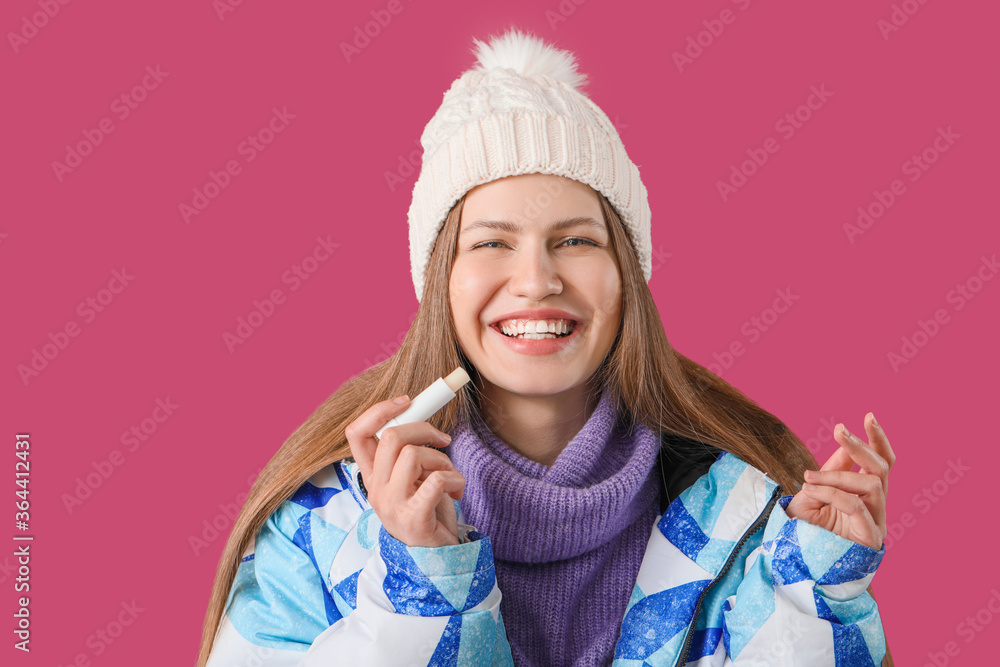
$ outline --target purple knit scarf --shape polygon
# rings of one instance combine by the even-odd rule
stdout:
[[[456,425],[446,452],[467,481],[461,505],[467,523],[491,538],[498,584],[503,596],[501,609],[516,665],[564,666],[610,664],[621,624],[658,511],[658,473],[653,472],[660,436],[638,422],[631,428],[619,418],[611,391],[604,391],[592,415],[551,467],[527,459],[503,443],[477,415]]]

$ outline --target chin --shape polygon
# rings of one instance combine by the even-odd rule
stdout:
[[[494,379],[486,378],[497,389],[522,396],[541,397],[560,394],[577,386],[580,382],[573,378],[552,378],[548,381],[541,381],[537,378],[521,378],[506,377]]]

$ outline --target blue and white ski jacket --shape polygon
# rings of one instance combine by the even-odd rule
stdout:
[[[334,463],[314,475],[270,516],[242,558],[207,667],[350,666],[512,666],[513,662],[501,612],[502,595],[496,583],[490,539],[467,525],[457,502],[461,544],[443,547],[410,547],[389,536],[360,490],[358,465],[350,460]],[[766,475],[732,454],[722,452],[702,475],[675,498],[656,519],[621,627],[612,664],[617,667],[795,665],[815,667],[878,666],[887,650],[877,605],[866,590],[884,554],[802,520],[789,518],[784,509],[792,497]]]

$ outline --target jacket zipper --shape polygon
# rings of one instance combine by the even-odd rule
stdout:
[[[683,667],[686,663],[687,658],[693,639],[694,628],[697,622],[703,600],[716,583],[724,577],[730,568],[736,556],[741,550],[743,546],[749,539],[767,521],[774,506],[781,496],[782,488],[779,484],[773,491],[770,500],[760,515],[744,534],[733,549],[723,567],[715,578],[706,588],[698,598],[690,625],[678,660],[674,667]]]

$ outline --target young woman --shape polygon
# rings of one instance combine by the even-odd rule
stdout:
[[[834,436],[841,447],[821,467],[785,425],[729,384],[671,348],[647,284],[651,273],[650,216],[645,190],[608,117],[582,94],[573,56],[514,30],[478,47],[479,64],[456,80],[421,138],[425,154],[409,214],[412,275],[420,308],[397,354],[343,384],[283,445],[259,476],[226,544],[206,617],[198,665],[831,665],[890,664],[879,612],[868,588],[884,553],[888,475],[896,457],[871,412],[863,421],[867,442],[840,425]],[[380,429],[426,387],[459,366],[473,378],[453,401],[428,420]]]

